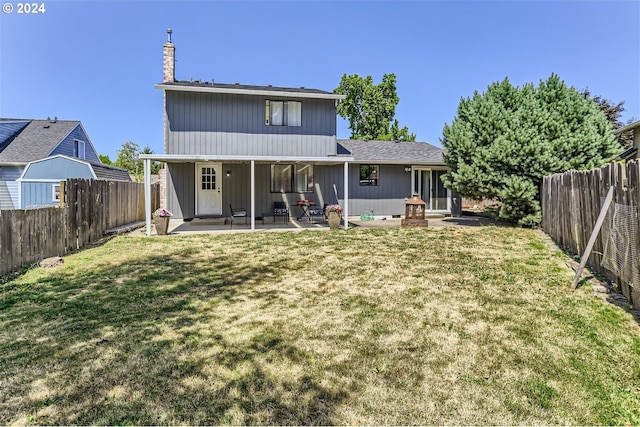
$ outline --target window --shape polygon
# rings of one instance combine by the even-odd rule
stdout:
[[[216,169],[213,167],[201,167],[201,190],[216,190],[217,186],[216,185]]]
[[[52,187],[52,201],[57,202],[61,201],[60,200],[60,184],[53,184]]]
[[[292,192],[292,165],[271,165],[271,192],[282,193],[288,193]]]
[[[82,159],[86,158],[85,157],[85,145],[84,141],[78,140],[74,140],[74,149],[73,156]]]
[[[313,192],[314,183],[313,178],[313,165],[303,164],[298,164],[294,165],[288,164],[271,165],[271,192],[278,193],[307,192]]]
[[[379,165],[360,165],[359,174],[359,180],[360,186],[378,186],[379,172]]]
[[[301,126],[301,101],[281,101],[265,100],[265,124],[272,126]]]
[[[296,165],[294,180],[295,180],[295,192],[312,192],[314,183],[313,182],[313,165]]]

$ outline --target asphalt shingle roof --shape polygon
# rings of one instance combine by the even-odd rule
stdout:
[[[206,88],[231,89],[256,90],[264,91],[285,92],[291,92],[315,94],[330,95],[334,95],[334,93],[317,89],[301,87],[295,88],[271,86],[253,85],[219,83],[211,83],[197,80],[195,81],[185,81],[165,82],[161,83],[162,85],[173,86],[201,87]]]
[[[97,179],[109,180],[124,181],[131,181],[130,175],[126,170],[111,166],[107,165],[94,163],[90,163],[91,167],[92,167]]]
[[[31,120],[29,124],[0,152],[0,162],[6,162],[25,163],[43,158],[48,157],[55,148],[74,128],[80,124],[80,121],[53,120]]]
[[[443,150],[430,144],[422,142],[371,141],[353,140],[338,140],[338,151],[341,152],[340,148],[341,146],[352,154],[353,158],[357,161],[393,163],[403,163],[410,164],[415,163],[444,164],[443,155]]]

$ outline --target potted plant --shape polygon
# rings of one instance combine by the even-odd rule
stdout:
[[[156,210],[153,214],[153,221],[158,235],[166,235],[168,230],[169,220],[173,214],[165,208],[161,208]]]
[[[341,215],[344,209],[339,205],[335,204],[333,205],[328,205],[325,209],[327,216],[330,229],[334,230],[339,228],[341,220]]]

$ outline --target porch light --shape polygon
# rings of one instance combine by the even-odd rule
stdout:
[[[409,166],[405,166],[404,169],[405,172],[407,173],[411,172],[411,167]]]
[[[231,171],[226,171],[226,176],[229,177],[230,177],[231,173]]]
[[[405,218],[401,222],[401,226],[428,227],[428,222],[425,218],[426,203],[419,197],[418,193],[413,193],[412,197],[405,202]]]

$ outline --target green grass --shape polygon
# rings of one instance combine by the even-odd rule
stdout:
[[[0,282],[0,424],[475,424],[548,424],[611,425],[640,424],[640,328],[630,314],[596,296],[587,288],[571,291],[572,272],[564,266],[564,257],[550,251],[534,230],[486,227],[414,230],[386,229],[317,232],[174,236],[168,238],[118,237],[100,246],[65,257],[65,265],[47,270],[34,268],[20,276]]]

